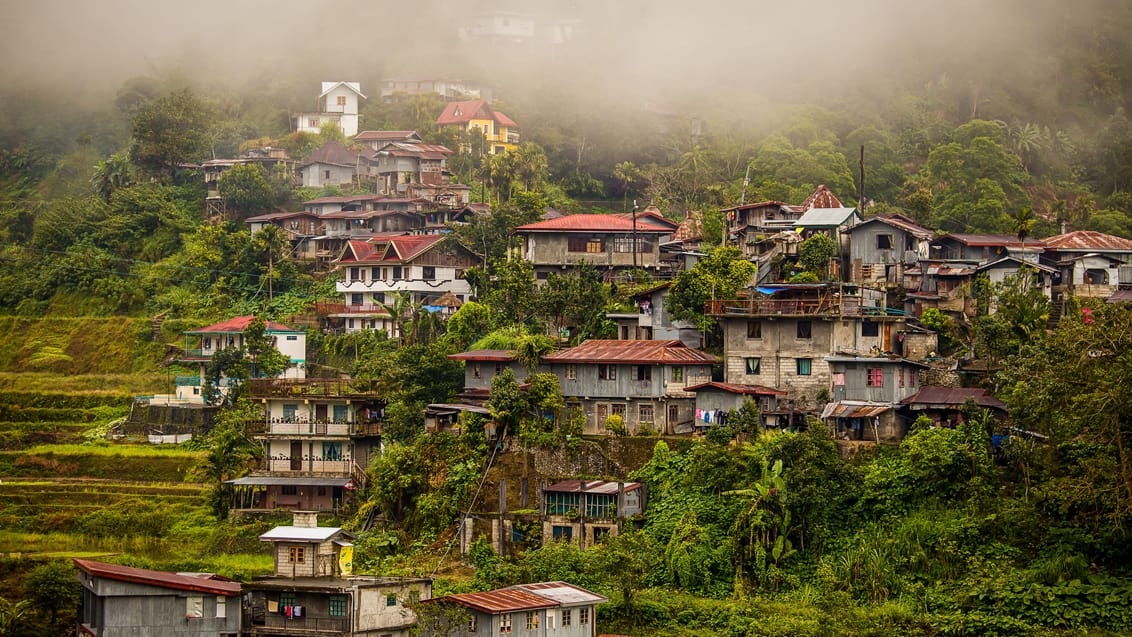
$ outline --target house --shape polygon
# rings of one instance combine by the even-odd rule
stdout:
[[[380,191],[385,194],[424,198],[451,207],[459,207],[467,204],[470,187],[450,182],[446,164],[447,158],[453,151],[442,145],[396,141],[383,144],[372,154],[376,165],[372,171],[376,174]]]
[[[902,215],[892,215],[871,217],[849,228],[845,232],[849,239],[848,280],[862,284],[881,283],[902,288],[918,288],[920,271],[916,265],[920,259],[928,258],[930,242],[935,235],[933,231],[922,227]]]
[[[1024,261],[1018,257],[1008,255],[997,260],[979,265],[975,270],[976,276],[985,275],[989,283],[995,285],[1003,283],[1007,277],[1016,276],[1024,269],[1031,276],[1030,285],[1040,290],[1045,297],[1052,299],[1052,293],[1054,282],[1060,279],[1058,269],[1044,264]],[[992,307],[988,309],[992,312],[996,309]]]
[[[618,535],[625,520],[633,516],[643,514],[645,507],[645,488],[641,483],[575,479],[562,481],[542,488],[543,542],[557,541],[576,542],[585,549],[601,542],[603,538]]]
[[[1132,289],[1132,240],[1093,231],[1077,231],[1046,238],[1043,242],[1045,250],[1041,260],[1043,264],[1057,268],[1059,274],[1056,293],[1060,302],[1065,295],[1086,298],[1107,298],[1120,289]]]
[[[475,136],[483,135],[483,147],[477,145],[481,143],[473,137],[470,148],[461,148],[466,152],[476,152],[495,155],[518,148],[520,134],[518,125],[503,113],[492,109],[486,99],[450,102],[434,122],[439,127],[457,128]]]
[[[491,381],[497,375],[509,368],[520,380],[528,375],[527,369],[518,362],[513,351],[507,350],[486,349],[474,350],[448,355],[449,360],[463,361],[465,378],[464,389],[458,396],[460,403],[440,404],[429,404],[425,411],[425,430],[430,433],[441,432],[462,432],[463,428],[460,421],[461,414],[468,412],[487,417],[491,413],[485,406],[490,395]],[[495,438],[496,434],[493,422],[487,424],[485,431],[489,438]]]
[[[419,143],[423,143],[421,136],[415,131],[364,131],[354,136],[354,143],[366,146],[372,151],[377,151],[387,143],[400,142],[414,144]]]
[[[354,137],[358,132],[359,100],[368,98],[361,91],[359,82],[321,82],[321,92],[318,98],[316,112],[299,113],[292,116],[295,131],[318,134],[325,123],[335,123],[346,137]]]
[[[380,453],[380,436],[386,402],[380,393],[360,381],[332,379],[261,379],[249,381],[247,391],[250,400],[263,406],[260,420],[247,423],[247,430],[263,448],[263,459],[251,475],[227,481],[233,490],[232,510],[237,512],[268,511],[279,509],[337,511],[352,498],[355,489],[367,485],[365,470]]]
[[[642,340],[588,340],[579,345],[543,357],[542,364],[559,378],[568,409],[581,409],[586,417],[585,432],[591,434],[613,433],[607,427],[610,416],[620,416],[625,432],[632,434],[650,430],[665,434],[690,433],[693,425],[695,396],[686,387],[711,380],[711,366],[718,361],[717,357],[689,347],[677,340],[660,341]]]
[[[216,575],[201,573],[178,573],[150,570],[74,558],[82,591],[78,614],[78,634],[96,637],[138,637],[170,635],[209,637],[227,637],[239,634],[241,625],[241,584]]]
[[[474,85],[458,80],[432,79],[388,79],[382,84],[381,97],[387,102],[393,102],[395,97],[399,94],[408,95],[422,95],[437,94],[449,101],[464,99],[482,99],[490,101],[492,96],[490,89]]]
[[[920,272],[918,288],[907,291],[905,298],[905,311],[912,316],[921,316],[926,309],[932,308],[969,318],[976,314],[976,301],[972,290],[979,265],[978,260],[961,260],[923,259],[919,261]]]
[[[386,304],[393,305],[398,294],[406,294],[411,305],[430,305],[446,294],[452,294],[460,304],[469,298],[472,289],[464,277],[464,270],[479,263],[478,258],[457,243],[446,241],[441,234],[425,235],[377,236],[366,241],[350,240],[337,262],[339,274],[335,289],[344,296],[344,306],[339,317],[345,320],[345,330],[385,329],[390,336],[397,336],[397,321],[389,315]],[[445,317],[454,312],[456,307],[450,306],[444,310]]]
[[[853,440],[870,440],[876,442],[892,442],[901,440],[908,432],[908,422],[902,413],[896,412],[903,400],[920,390],[919,372],[928,368],[925,364],[897,357],[859,356],[827,356],[826,360],[830,369],[830,400],[823,409],[822,417],[836,437]]]
[[[760,385],[784,391],[800,411],[817,411],[817,394],[828,390],[831,378],[827,355],[878,352],[900,352],[903,342],[897,335],[907,328],[902,312],[889,310],[881,304],[879,292],[842,284],[780,284],[760,287],[748,298],[708,301],[704,312],[719,321],[724,339],[724,381],[735,385]]]
[[[319,188],[330,186],[352,185],[368,172],[369,158],[357,149],[348,149],[336,141],[329,141],[303,160],[298,167],[298,174],[302,187],[311,188]]]
[[[992,395],[989,390],[978,388],[970,388],[926,386],[902,400],[900,405],[911,421],[922,415],[927,415],[937,426],[954,427],[963,422],[965,417],[962,410],[971,402],[981,409],[990,411],[995,418],[1002,420],[1007,416],[1007,405]]]
[[[671,282],[666,282],[638,292],[632,296],[638,311],[631,313],[610,313],[605,316],[618,324],[618,340],[679,340],[690,347],[699,348],[702,343],[702,335],[693,324],[673,318],[667,307],[667,300]]]
[[[795,222],[795,229],[804,239],[818,233],[823,233],[833,238],[838,249],[831,273],[834,279],[841,279],[844,265],[842,259],[849,254],[850,240],[848,232],[851,228],[862,221],[860,213],[854,208],[815,208],[807,211]]]
[[[929,258],[953,261],[972,261],[978,264],[987,263],[1009,255],[1015,256],[1026,262],[1037,262],[1044,249],[1044,241],[1031,238],[1021,239],[1014,235],[1004,234],[975,234],[949,233],[936,238],[929,246]]]
[[[203,390],[206,378],[206,370],[214,355],[223,350],[245,347],[244,332],[256,318],[255,316],[241,316],[194,330],[184,332],[185,346],[176,360],[177,364],[189,367],[196,375],[176,375],[176,397],[181,400],[194,403],[204,403]],[[300,379],[305,377],[306,352],[305,347],[306,332],[272,321],[265,321],[265,334],[279,352],[289,359],[290,365],[280,374],[279,378]],[[222,377],[216,389],[222,394],[226,394],[230,386],[229,378]]]
[[[286,149],[269,147],[250,149],[237,158],[219,159],[213,159],[203,162],[201,166],[209,196],[219,196],[219,179],[234,166],[246,164],[259,164],[263,169],[265,174],[270,174],[278,166],[282,166],[288,175],[293,171],[294,163]]]
[[[686,389],[696,393],[695,410],[695,426],[697,431],[704,431],[713,426],[727,424],[728,415],[741,407],[748,400],[755,402],[760,412],[760,424],[763,429],[773,428],[778,429],[801,425],[803,414],[794,410],[790,402],[786,400],[787,392],[761,385],[728,383],[712,381],[691,386]]]
[[[485,592],[455,594],[432,599],[427,603],[440,605],[442,609],[437,614],[438,621],[422,628],[424,637],[441,637],[458,633],[481,637],[494,637],[498,635],[531,636],[554,635],[558,637],[593,637],[596,633],[596,606],[607,601],[608,598],[565,582],[558,581],[519,585]]]
[[[249,610],[244,613],[243,634],[255,637],[298,635],[313,637],[329,637],[362,635],[408,637],[418,618],[408,604],[431,599],[432,581],[428,578],[364,576],[353,575],[353,537],[338,527],[317,527],[317,513],[295,511],[292,525],[276,527],[260,536],[260,540],[273,545],[274,575],[256,578],[244,586]]]
[[[513,232],[517,240],[517,255],[533,264],[537,281],[547,279],[551,271],[562,271],[582,262],[587,262],[610,274],[630,269],[642,268],[660,272],[669,266],[661,260],[659,245],[673,233],[670,225],[645,217],[638,217],[635,223],[633,219],[618,215],[600,214],[575,214],[519,226]]]
[[[290,258],[308,260],[315,260],[319,257],[318,250],[319,242],[317,238],[323,234],[325,222],[316,215],[305,211],[280,212],[248,217],[244,221],[249,227],[250,234],[254,235],[265,227],[271,225],[281,228],[288,238],[292,250]]]

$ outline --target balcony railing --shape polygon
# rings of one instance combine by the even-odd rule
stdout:
[[[348,436],[352,431],[354,423],[342,422],[306,422],[288,421],[284,419],[273,419],[267,426],[267,433],[273,434],[296,435],[311,435]]]
[[[877,306],[864,306],[860,298],[849,297],[838,299],[754,299],[714,300],[705,302],[705,314],[713,316],[872,316],[900,316],[903,312]]]
[[[388,310],[381,305],[371,304],[352,305],[341,303],[319,302],[316,306],[317,315],[324,316],[343,314],[375,315],[380,316],[389,316]]]
[[[382,393],[378,391],[377,383],[371,380],[328,378],[282,379],[252,379],[247,382],[247,389],[250,396],[257,398],[280,397],[310,397],[319,396],[336,397],[343,396],[347,397],[354,396],[380,397]]]
[[[262,462],[265,470],[274,473],[297,475],[331,474],[340,477],[346,477],[351,475],[352,463],[349,459],[333,460],[313,459],[309,457],[292,459],[286,456],[267,457]]]

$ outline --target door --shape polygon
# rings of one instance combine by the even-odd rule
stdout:
[[[295,471],[302,471],[302,441],[294,440],[291,441],[290,460],[290,470]]]
[[[668,419],[669,431],[674,433],[674,427],[678,424],[679,418],[679,405],[669,405],[668,410]]]
[[[328,414],[328,409],[326,404],[316,404],[315,409],[315,416],[316,422],[326,422]]]
[[[598,404],[596,410],[596,427],[599,432],[603,430],[608,417],[608,404]]]

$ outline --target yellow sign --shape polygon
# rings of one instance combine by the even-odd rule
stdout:
[[[352,575],[352,567],[353,545],[341,545],[339,553],[339,567],[340,575],[344,576],[348,576]]]

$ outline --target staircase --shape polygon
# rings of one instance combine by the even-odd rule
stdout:
[[[151,320],[152,340],[155,342],[161,342],[161,328],[169,312],[166,310],[152,317]]]

